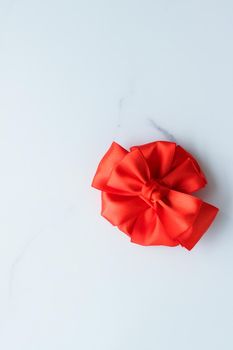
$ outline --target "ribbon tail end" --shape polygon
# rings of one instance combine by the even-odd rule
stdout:
[[[197,218],[192,226],[185,232],[181,234],[178,238],[178,240],[182,246],[189,250],[189,251],[193,249],[193,248],[202,237],[208,229],[214,220],[219,210],[219,209],[207,203],[203,202]]]

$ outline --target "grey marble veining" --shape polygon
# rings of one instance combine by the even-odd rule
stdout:
[[[148,118],[148,121],[150,125],[158,131],[161,132],[162,136],[163,134],[165,138],[169,141],[173,142],[177,142],[174,136],[167,130],[156,123],[152,118]]]

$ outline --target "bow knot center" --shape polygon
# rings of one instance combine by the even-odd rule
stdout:
[[[142,199],[146,201],[149,205],[153,206],[154,202],[155,203],[162,198],[162,190],[161,186],[157,181],[153,180],[144,184],[142,188],[141,195]]]

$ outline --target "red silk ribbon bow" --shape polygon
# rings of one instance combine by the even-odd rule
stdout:
[[[205,177],[194,157],[178,145],[172,142],[158,141],[138,146],[131,147],[129,152],[118,144],[114,142],[101,160],[93,180],[92,186],[102,191],[102,216],[125,233],[130,236],[132,242],[142,245],[157,245],[176,246],[180,244],[189,250],[191,250],[211,224],[218,212],[217,208],[190,194],[205,186],[207,182]]]

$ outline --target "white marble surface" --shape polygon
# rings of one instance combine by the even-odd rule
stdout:
[[[232,132],[233,102],[233,1],[192,0],[188,1],[142,1],[124,0],[110,1],[0,0],[0,263],[0,348],[6,350],[205,350],[233,350],[233,284],[232,280],[233,250],[232,186],[233,172],[232,156],[233,144]],[[191,253],[181,248],[153,247],[146,248],[130,244],[128,239],[99,215],[100,205],[99,193],[89,187],[99,160],[114,139],[125,146],[166,138],[173,138],[197,156],[209,180],[209,186],[199,194],[202,198],[220,207],[220,213],[209,231]]]

